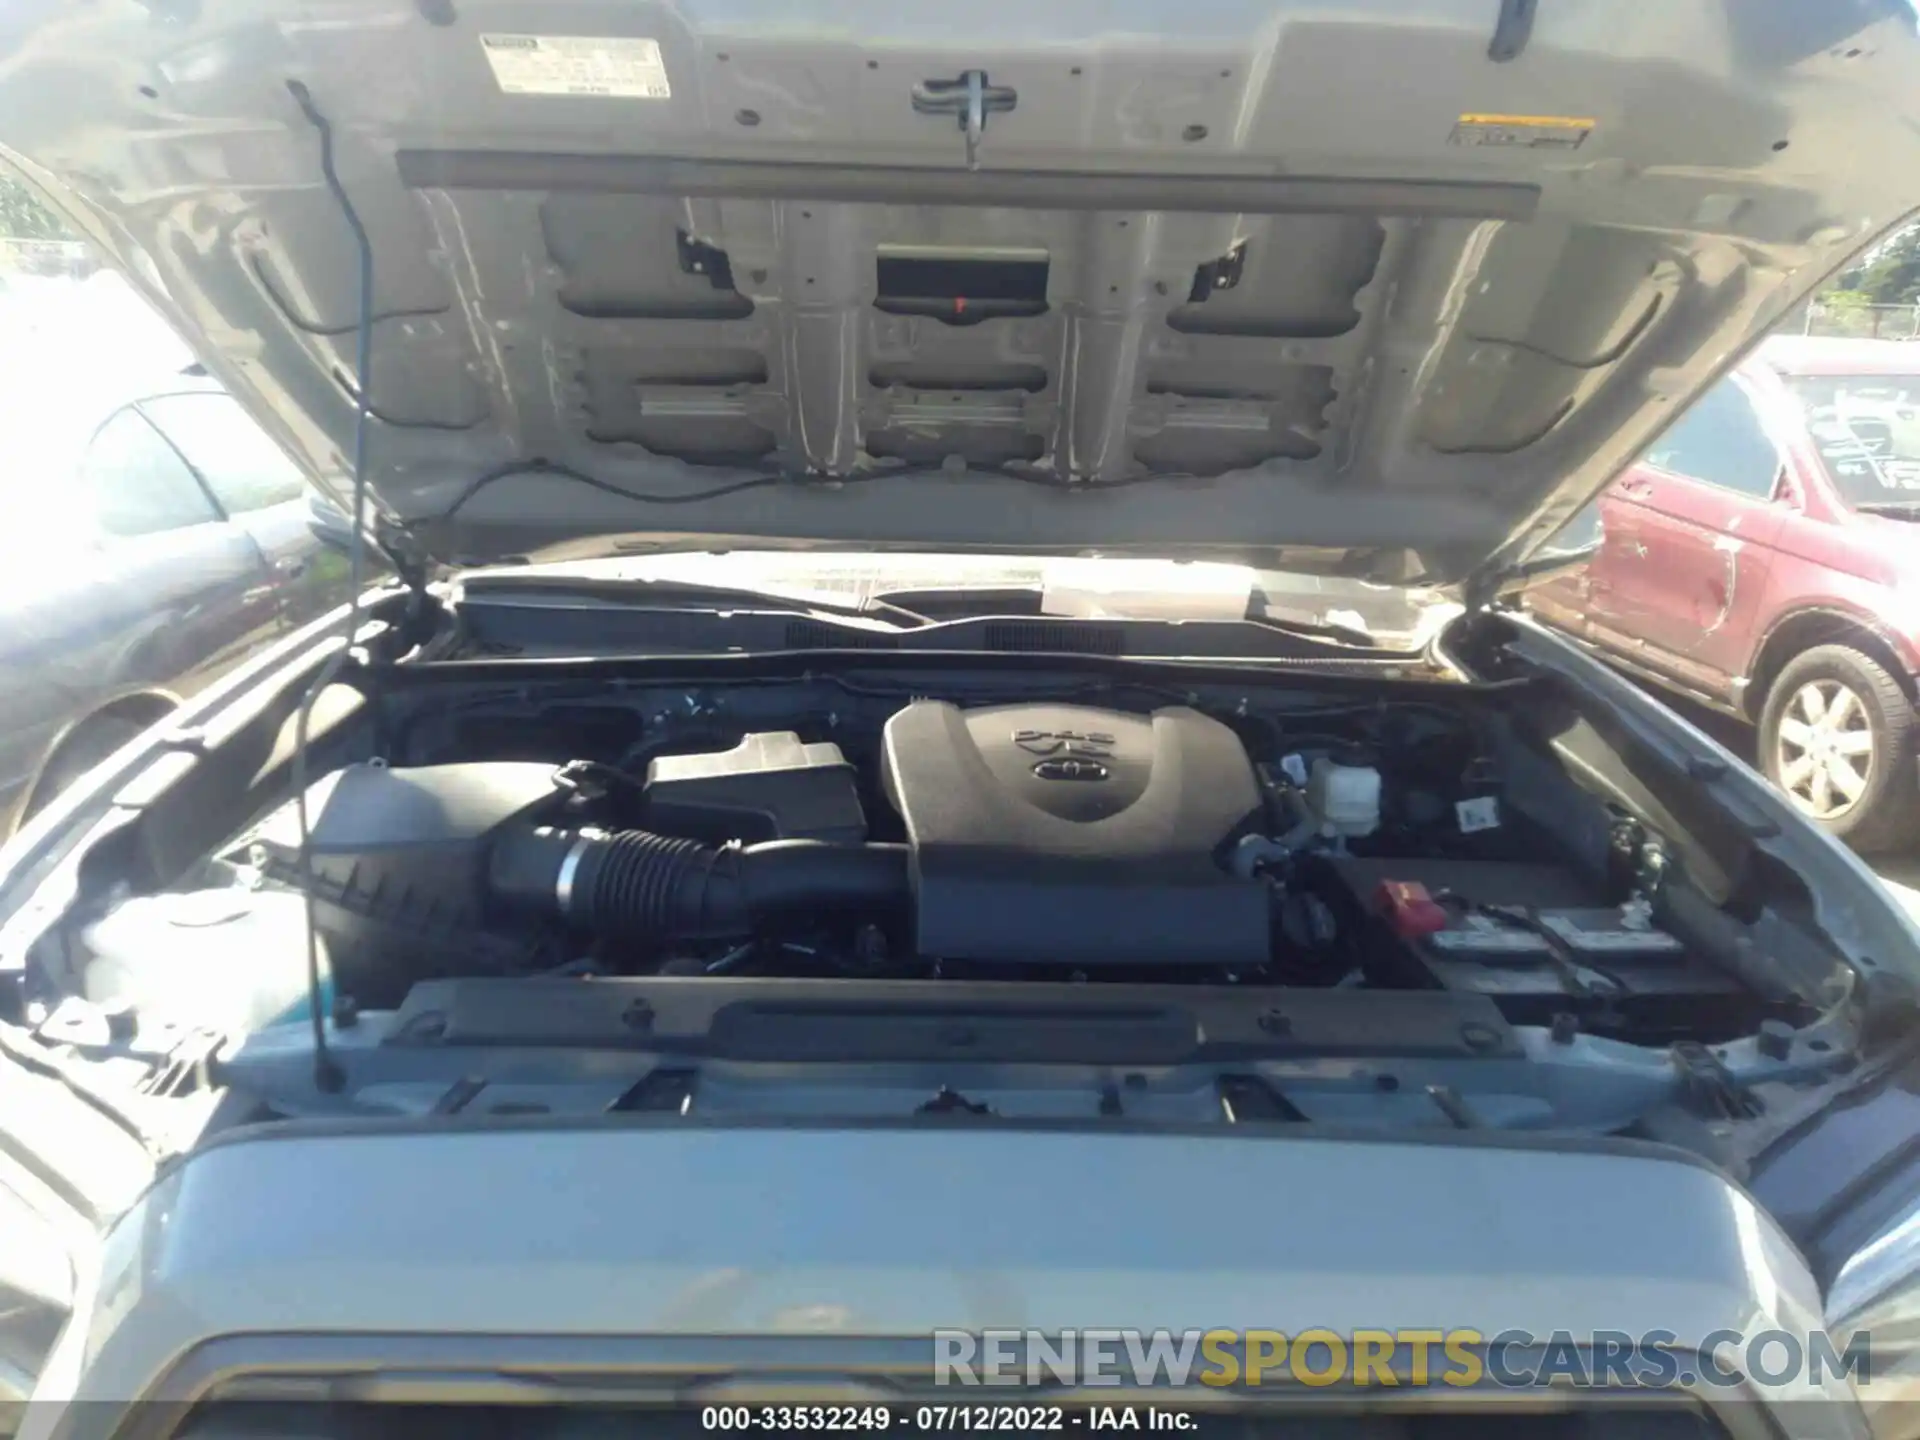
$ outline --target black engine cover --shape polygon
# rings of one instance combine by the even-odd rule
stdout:
[[[1087,966],[1182,963],[1242,966],[1268,958],[1268,902],[1264,883],[1235,878],[1222,867],[1218,853],[1261,807],[1258,785],[1244,748],[1231,729],[1189,708],[1165,708],[1147,717],[1073,706],[1012,706],[965,710],[944,702],[918,701],[892,716],[885,729],[884,777],[889,797],[905,822],[912,853],[918,951],[927,957]]]

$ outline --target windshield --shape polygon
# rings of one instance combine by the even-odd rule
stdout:
[[[1853,376],[1802,376],[1788,380],[1789,387],[1805,407],[1809,430],[1836,489],[1849,506],[1862,507],[1920,505],[1920,373]]]

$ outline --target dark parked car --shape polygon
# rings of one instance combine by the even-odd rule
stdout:
[[[1920,838],[1920,797],[1915,794],[1915,677],[1920,671],[1920,343],[1780,337],[1711,389],[1598,501],[1599,546],[1584,569],[1535,589],[1528,602],[1539,617],[1590,642],[1621,667],[1757,724],[1759,764],[1804,812],[1863,851],[1890,848]]]
[[[345,598],[346,563],[338,548],[346,518],[306,485],[300,472],[230,397],[210,381],[187,376],[94,417],[63,446],[65,484],[47,493],[10,495],[0,553],[0,833],[13,830],[56,793],[265,640],[314,618]]]

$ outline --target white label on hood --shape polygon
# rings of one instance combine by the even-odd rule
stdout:
[[[479,40],[501,90],[508,94],[618,98],[667,99],[671,92],[659,44],[652,38],[553,36],[520,34],[483,33]]]
[[[1464,835],[1498,827],[1501,823],[1497,797],[1486,796],[1461,801],[1455,806],[1459,831]]]

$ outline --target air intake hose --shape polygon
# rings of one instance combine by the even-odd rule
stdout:
[[[791,840],[717,847],[638,830],[607,833],[588,829],[566,831],[542,827],[509,829],[496,838],[489,857],[488,886],[495,901],[516,909],[549,914],[596,933],[653,939],[723,938],[748,934],[768,920],[798,912],[893,910],[905,904],[909,891],[907,846]]]

